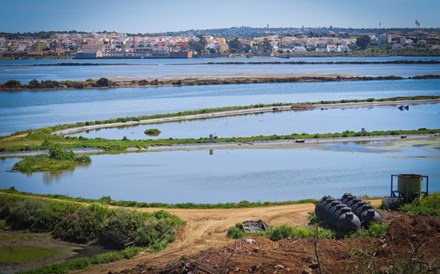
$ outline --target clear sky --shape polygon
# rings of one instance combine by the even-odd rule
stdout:
[[[46,30],[110,31],[140,33],[231,27],[236,26],[264,27],[268,24],[272,27],[321,27],[325,26],[363,28],[378,27],[381,21],[382,28],[397,27],[414,27],[416,18],[420,21],[422,27],[440,27],[440,0],[0,0],[0,31],[7,32],[30,32]]]

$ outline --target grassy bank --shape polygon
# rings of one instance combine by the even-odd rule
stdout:
[[[84,81],[78,81],[68,80],[64,81],[48,80],[39,81],[35,79],[26,84],[20,82],[20,81],[12,79],[0,84],[0,91],[17,91],[40,90],[60,90],[83,89],[110,88],[116,88],[160,86],[188,86],[211,85],[246,84],[273,83],[317,82],[352,81],[368,81],[391,80],[395,80],[412,79],[404,77],[391,75],[387,76],[365,76],[327,75],[317,75],[315,76],[299,76],[279,77],[269,76],[265,77],[251,76],[237,77],[215,78],[193,78],[162,80],[155,79],[125,80],[112,81],[106,78],[94,79],[88,79]],[[431,78],[440,78],[440,75],[432,75]],[[423,79],[423,75],[413,78],[416,79]]]
[[[57,194],[39,194],[17,191],[14,187],[7,189],[0,189],[0,193],[15,195],[14,194],[39,198],[47,198],[56,199],[64,201],[86,203],[99,203],[97,204],[125,207],[150,208],[169,208],[202,209],[229,208],[246,208],[263,207],[283,205],[298,204],[318,202],[314,199],[307,199],[296,201],[272,202],[255,202],[243,201],[235,203],[198,204],[194,203],[183,203],[171,204],[156,202],[149,202],[151,203],[134,201],[114,200],[108,196],[104,196],[99,199],[78,198]]]

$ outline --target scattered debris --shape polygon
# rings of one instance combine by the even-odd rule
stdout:
[[[265,231],[268,229],[268,225],[264,222],[261,220],[255,221],[250,220],[242,222],[242,226],[243,230],[247,233],[252,233],[260,231]]]

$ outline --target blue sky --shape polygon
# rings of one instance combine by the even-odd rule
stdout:
[[[422,27],[440,27],[440,0],[257,0],[121,0],[0,0],[0,31],[9,32],[21,32],[47,30],[113,31],[138,33],[217,28],[239,26],[264,27],[268,24],[272,27],[320,27],[324,26],[353,27],[378,27],[380,21],[383,28],[392,27],[414,27],[416,18],[420,21]]]

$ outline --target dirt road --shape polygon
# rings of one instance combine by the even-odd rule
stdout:
[[[289,224],[290,225],[306,225],[308,222],[307,216],[314,210],[314,205],[310,203],[304,204],[251,208],[229,209],[165,209],[176,215],[187,222],[186,226],[178,235],[176,241],[172,243],[162,252],[151,254],[142,254],[130,260],[125,260],[103,265],[97,265],[90,268],[74,273],[107,273],[111,270],[116,272],[133,268],[140,264],[144,265],[147,267],[161,268],[168,264],[177,262],[183,256],[187,257],[196,255],[200,252],[213,248],[221,248],[235,241],[226,237],[226,230],[238,223],[247,220],[257,220],[261,219],[271,225]],[[373,200],[372,204],[377,207],[380,203],[380,200]],[[141,211],[155,211],[159,209],[144,209],[140,208]]]

